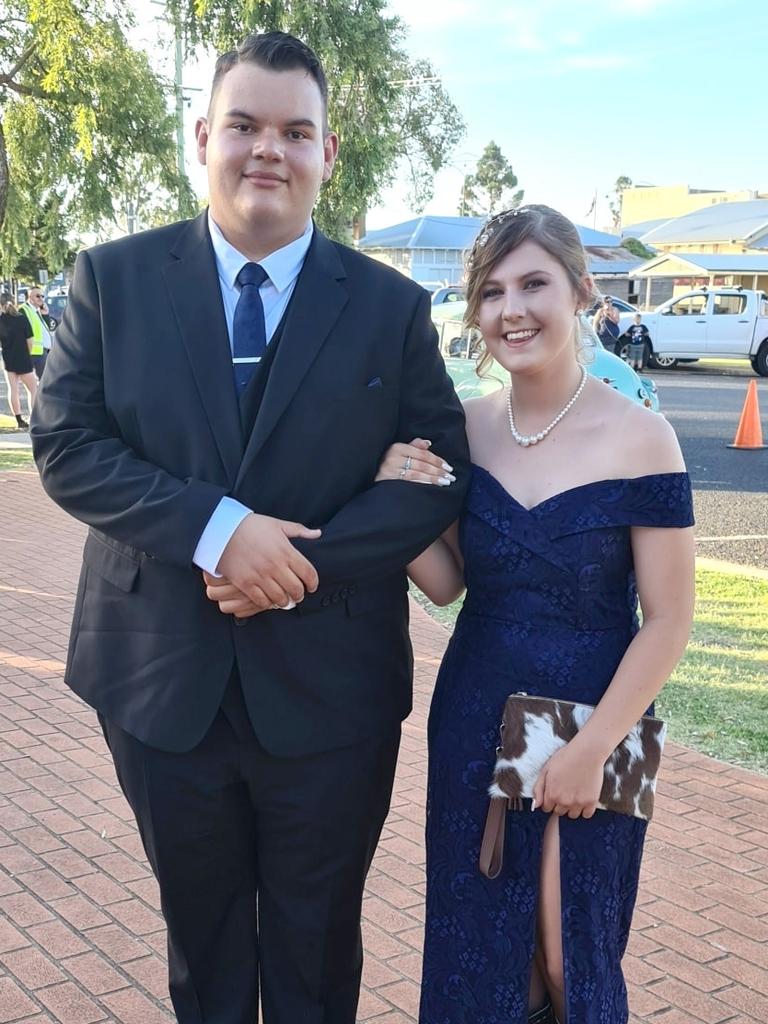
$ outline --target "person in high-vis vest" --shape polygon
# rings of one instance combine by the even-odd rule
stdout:
[[[51,347],[51,334],[42,316],[42,308],[44,304],[44,298],[42,292],[39,288],[33,287],[30,291],[26,301],[21,308],[29,321],[33,334],[31,349],[32,361],[37,379],[41,379],[48,353]]]

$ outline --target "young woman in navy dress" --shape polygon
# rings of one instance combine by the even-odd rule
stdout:
[[[440,671],[430,715],[427,827],[427,906],[420,1024],[524,1024],[529,1021],[575,1024],[622,1024],[628,1020],[627,992],[621,968],[636,896],[646,824],[637,818],[596,810],[604,761],[651,704],[685,650],[694,608],[694,552],[691,489],[675,434],[665,419],[626,398],[584,370],[579,315],[592,299],[592,285],[578,233],[566,218],[546,206],[530,206],[494,217],[483,229],[471,253],[467,281],[467,322],[481,330],[486,352],[508,376],[508,387],[465,404],[474,472],[462,519],[410,566],[410,576],[436,604],[448,604],[466,590],[466,597]],[[494,881],[479,874],[478,859],[502,710],[508,693],[517,691],[593,704],[597,709],[581,733],[548,761],[524,810],[507,813],[505,867]],[[390,448],[377,478],[450,486],[448,472],[425,438]]]

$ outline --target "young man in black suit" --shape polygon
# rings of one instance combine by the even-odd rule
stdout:
[[[208,171],[210,208],[198,218],[97,247],[79,256],[67,306],[43,380],[31,432],[44,487],[57,503],[89,526],[65,679],[98,713],[159,885],[169,933],[170,990],[181,1024],[251,1024],[257,1019],[260,984],[264,1024],[354,1024],[362,959],[359,924],[364,881],[388,807],[400,732],[411,705],[412,657],[409,641],[405,565],[457,517],[469,470],[462,412],[438,352],[426,292],[400,275],[328,239],[312,225],[311,212],[320,186],[332,173],[338,142],[326,122],[326,78],[313,52],[289,35],[254,35],[218,62],[208,117],[197,125],[198,156]],[[427,437],[452,466],[442,487],[412,487],[406,481],[373,482],[381,456],[393,441]]]

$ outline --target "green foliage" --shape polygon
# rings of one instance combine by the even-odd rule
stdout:
[[[649,249],[638,239],[630,237],[622,240],[622,246],[635,256],[644,259],[649,259],[654,255],[653,251]]]
[[[173,18],[178,18],[191,44],[206,43],[221,52],[234,48],[249,31],[283,30],[292,33],[311,46],[323,63],[329,83],[329,125],[340,136],[340,155],[332,178],[323,188],[316,209],[317,222],[330,236],[341,239],[348,237],[353,218],[363,212],[393,180],[399,165],[408,168],[411,181],[411,203],[420,212],[433,194],[433,178],[464,131],[463,121],[426,60],[412,60],[403,49],[404,31],[401,20],[384,14],[385,0],[215,0],[169,0]]]
[[[478,161],[475,173],[465,177],[459,209],[459,214],[463,216],[490,216],[501,209],[519,206],[524,196],[524,190],[519,190],[510,196],[506,191],[516,187],[519,181],[510,164],[495,141],[490,141]]]
[[[131,177],[140,166],[144,191],[156,191],[162,198],[173,197],[178,211],[191,210],[194,201],[186,178],[180,178],[176,169],[173,119],[167,111],[166,86],[151,69],[146,55],[130,46],[124,33],[130,22],[123,5],[114,0],[6,0],[8,13],[0,27],[0,273],[13,274],[21,258],[36,251],[43,255],[51,271],[60,269],[69,249],[69,242],[81,232],[94,230],[105,219],[113,220],[131,186]]]

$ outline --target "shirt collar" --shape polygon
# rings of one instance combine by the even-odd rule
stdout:
[[[313,224],[310,219],[303,234],[285,246],[271,253],[259,262],[269,276],[271,283],[278,292],[282,292],[295,281],[301,270],[313,236]],[[220,229],[208,211],[208,225],[219,275],[227,286],[234,289],[238,273],[246,263],[252,262],[227,241]]]

